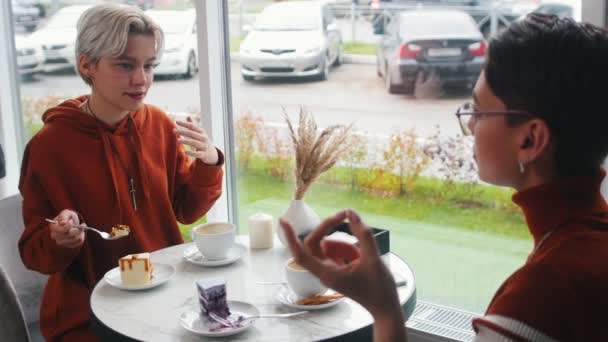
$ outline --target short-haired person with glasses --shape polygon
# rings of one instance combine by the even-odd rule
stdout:
[[[608,152],[608,103],[605,93],[608,80],[608,32],[594,26],[556,17],[533,14],[501,31],[488,43],[487,62],[474,88],[473,101],[462,106],[456,114],[464,134],[474,136],[474,153],[480,179],[486,182],[515,189],[513,200],[523,211],[534,245],[523,265],[505,280],[495,294],[483,316],[472,321],[477,341],[608,341],[605,311],[608,305],[608,206],[600,192],[600,185],[605,175],[602,164]],[[368,227],[354,210],[344,210],[327,219],[302,243],[296,237],[288,222],[281,222],[296,260],[315,274],[328,286],[347,295],[367,308],[374,318],[374,337],[376,341],[406,341],[404,318],[391,274],[379,257],[374,239]],[[360,250],[348,244],[322,239],[332,227],[347,219],[360,243]]]

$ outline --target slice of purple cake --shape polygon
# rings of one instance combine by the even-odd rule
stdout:
[[[199,302],[201,307],[201,314],[205,317],[209,318],[209,312],[212,312],[223,318],[227,318],[230,314],[227,302],[225,282],[224,278],[206,278],[196,282],[198,293]]]

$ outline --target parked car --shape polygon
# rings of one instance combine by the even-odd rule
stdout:
[[[13,22],[15,27],[21,27],[30,32],[34,30],[37,26],[40,20],[40,12],[38,8],[33,6],[29,6],[15,1],[10,2],[12,6]]]
[[[462,85],[471,86],[478,78],[485,60],[486,42],[472,17],[467,13],[456,10],[412,10],[394,15],[386,26],[377,51],[377,74],[384,78],[386,87],[389,93],[413,93],[417,75],[421,72],[427,75],[434,73],[441,79],[444,84]]]
[[[196,23],[196,14],[193,8],[188,10],[149,10],[145,12],[160,25],[165,35],[165,49],[159,64],[154,70],[154,75],[182,75],[186,78],[190,78],[198,71]]]
[[[52,3],[50,2],[54,0],[13,0],[16,2],[20,5],[27,7],[34,7],[38,9],[38,14],[40,18],[42,18],[46,17],[47,11],[48,6]]]
[[[19,74],[23,77],[30,77],[35,74],[43,71],[44,61],[44,54],[40,45],[35,44],[29,37],[19,35],[15,35],[15,42],[17,59],[17,63]]]
[[[45,63],[48,65],[75,67],[76,62],[75,51],[75,42],[77,34],[76,24],[81,14],[91,6],[87,5],[73,5],[58,10],[48,21],[43,27],[33,32],[30,38],[34,43],[41,45],[45,55]]]
[[[244,80],[251,81],[256,77],[297,77],[316,76],[321,79],[327,79],[331,65],[339,65],[341,60],[341,44],[342,38],[329,5],[322,2],[312,1],[291,1],[273,3],[266,7],[258,17],[254,25],[241,44],[240,49],[241,74]]]
[[[559,17],[566,17],[571,18],[580,23],[582,19],[582,5],[580,0],[549,0],[547,1],[542,1],[540,5],[531,12],[535,13],[546,14],[551,14],[555,15]]]
[[[375,34],[382,30],[386,15],[393,15],[401,11],[417,9],[430,6],[476,6],[479,4],[479,0],[371,0],[370,7],[372,14],[372,23]]]
[[[417,9],[455,9],[464,11],[471,15],[480,28],[481,32],[488,36],[491,30],[491,20],[492,8],[494,7],[498,15],[498,21],[497,25],[499,29],[504,27],[521,16],[531,12],[538,5],[538,0],[372,0],[370,5],[372,13],[372,21],[373,29],[376,34],[381,31],[387,17],[401,11]]]

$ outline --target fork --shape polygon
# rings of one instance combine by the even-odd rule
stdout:
[[[100,235],[103,239],[108,240],[115,240],[123,237],[127,235],[119,236],[113,236],[106,232],[101,231],[96,229],[92,227],[84,226],[80,226],[72,225],[73,228],[83,229],[93,231]],[[47,222],[55,224],[59,224],[60,223],[56,220],[48,219],[49,218],[45,219]]]
[[[244,317],[239,315],[239,318],[233,321],[223,318],[212,312],[209,312],[210,317],[217,322],[227,327],[236,328],[240,324],[246,321],[258,318],[287,318],[299,316],[308,313],[308,311],[301,311],[297,312],[282,314],[261,314]]]

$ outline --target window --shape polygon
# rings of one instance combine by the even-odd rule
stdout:
[[[470,46],[484,44],[481,19],[448,7],[416,8],[407,4],[379,2],[380,13],[359,1],[356,17],[351,18],[350,7],[336,4],[338,35],[334,37],[312,25],[295,31],[296,23],[315,22],[316,12],[290,8],[290,2],[268,2],[258,7],[242,2],[230,2],[228,12],[230,19],[232,103],[237,175],[238,214],[241,231],[247,230],[247,217],[259,211],[279,217],[286,211],[294,195],[294,154],[284,115],[296,126],[300,110],[310,111],[321,130],[332,125],[353,125],[347,150],[334,166],[311,185],[303,198],[322,218],[342,208],[355,207],[370,225],[391,231],[391,250],[411,263],[417,275],[418,299],[479,313],[483,311],[504,279],[522,263],[531,245],[523,218],[510,200],[511,191],[481,184],[477,180],[470,143],[460,135],[460,128],[453,114],[460,104],[470,99],[471,88],[483,65],[483,54],[477,54]],[[439,74],[424,74],[433,96],[417,99],[414,87],[418,73],[401,70],[422,60]],[[375,16],[386,16],[388,23],[383,36],[373,34]],[[458,66],[466,63],[477,69],[476,73],[458,75]],[[423,45],[430,35],[443,37],[436,48]],[[244,33],[236,19],[238,13],[249,13],[240,25],[251,25],[252,30]],[[457,34],[466,38],[451,40]]]

